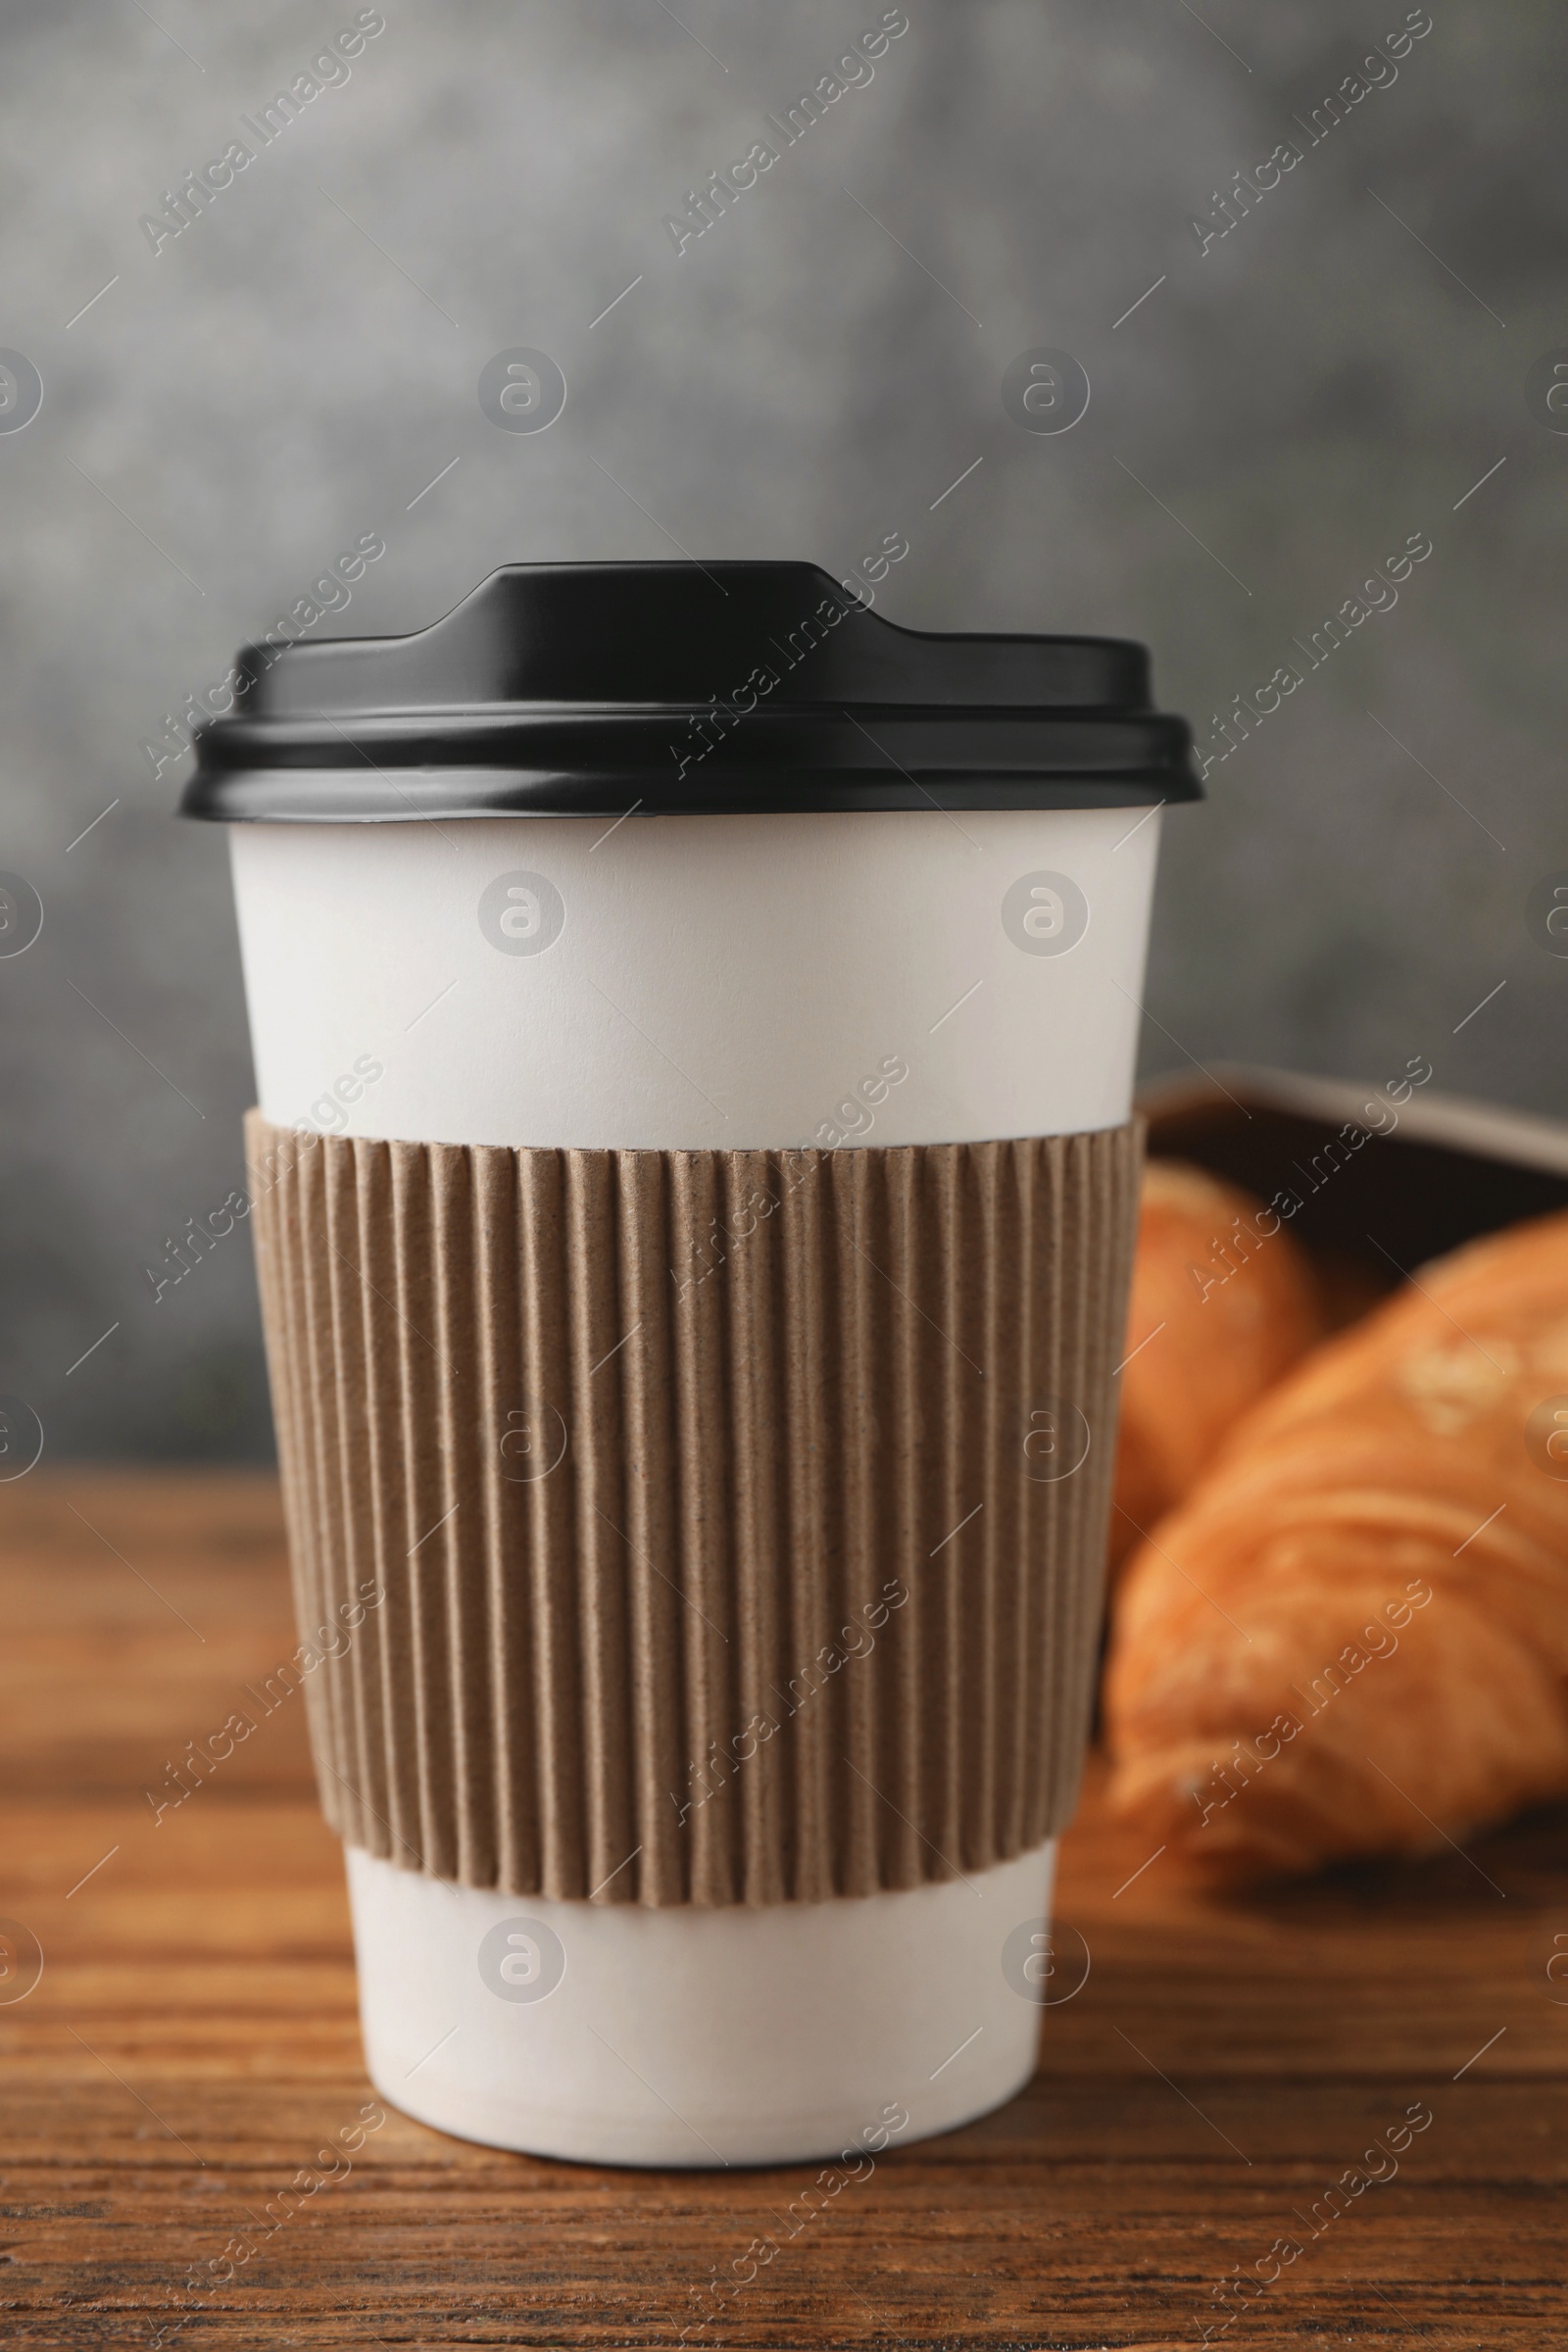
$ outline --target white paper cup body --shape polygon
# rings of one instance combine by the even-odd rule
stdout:
[[[1006,1937],[1047,1954],[1054,1840],[989,1871],[910,1890],[762,1909],[610,1907],[477,1889],[421,1877],[354,1847],[346,1848],[368,2068],[380,2094],[415,2117],[466,2138],[541,2155],[597,2163],[679,2167],[824,2161],[924,2137],[967,2122],[1011,2098],[1035,2073],[1045,1991],[1011,1965]]]
[[[925,812],[234,826],[230,836],[260,1106],[271,1122],[343,1134],[466,1145],[710,1150],[945,1143],[1104,1129],[1129,1117],[1159,812],[1129,809],[945,813]],[[368,2060],[379,2091],[408,2112],[462,2136],[552,2156],[656,2166],[835,2159],[903,2111],[891,2147],[967,2120],[1012,2096],[1034,2071],[1041,2008],[1015,1967],[1017,1938],[1046,1933],[1054,1853],[1050,1843],[994,1869],[903,1891],[752,1910],[567,1903],[451,1885],[350,1849],[349,1870]]]
[[[260,1106],[271,1121],[359,1135],[475,1145],[717,1150],[792,1147],[832,1138],[882,1146],[1062,1133],[1120,1124],[1129,1114],[1159,813],[1119,809],[741,816],[514,819],[358,825],[237,825],[230,833]],[[883,1063],[904,1062],[908,1076],[887,1083]]]

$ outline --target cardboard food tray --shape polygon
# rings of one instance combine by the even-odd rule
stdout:
[[[1568,1208],[1568,1125],[1414,1086],[1401,1103],[1385,1085],[1307,1076],[1261,1067],[1222,1064],[1201,1075],[1161,1078],[1140,1090],[1137,1106],[1147,1121],[1149,1156],[1181,1159],[1239,1185],[1266,1203],[1285,1192],[1298,1203],[1288,1227],[1324,1276],[1333,1321],[1348,1323],[1426,1262],[1479,1237],[1526,1219]]]

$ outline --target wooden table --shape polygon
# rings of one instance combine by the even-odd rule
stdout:
[[[501,2154],[447,2138],[396,2115],[221,2287],[205,2268],[236,2235],[257,2242],[262,2210],[372,2097],[362,2067],[339,1849],[318,1821],[300,1712],[282,1707],[189,1802],[156,1820],[144,1793],[293,1646],[275,1488],[262,1476],[39,1473],[0,1490],[0,1781],[5,1796],[0,1910],[39,1939],[45,1967],[34,1991],[0,2006],[0,2336],[9,2346],[137,2346],[157,2337],[179,2346],[670,2345],[703,2311],[696,2291],[776,2220],[815,2168],[694,2176],[602,2171]],[[1092,1792],[1063,1851],[1060,1907],[1093,1954],[1084,1989],[1045,2013],[1044,2067],[1025,2096],[967,2131],[889,2154],[794,2237],[696,2344],[1191,2346],[1217,2318],[1214,2284],[1242,2265],[1257,2294],[1216,2340],[1248,2346],[1544,2346],[1568,2342],[1563,2184],[1568,2172],[1568,1984],[1546,1974],[1553,1948],[1568,1952],[1564,1817],[1545,1815],[1423,1866],[1353,1873],[1246,1901],[1212,1901],[1147,1858],[1102,1823]],[[1415,2105],[1433,2117],[1390,2179],[1310,2213],[1373,2140]]]

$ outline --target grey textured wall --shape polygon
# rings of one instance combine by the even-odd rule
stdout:
[[[1294,660],[1304,682],[1211,776],[1209,805],[1170,817],[1152,975],[1148,1067],[1239,1056],[1380,1078],[1423,1052],[1442,1086],[1556,1110],[1567,967],[1530,937],[1530,887],[1568,862],[1562,796],[1561,527],[1568,444],[1531,411],[1532,368],[1567,340],[1561,139],[1568,58],[1546,1],[1432,0],[1431,27],[1316,135],[1311,114],[1407,16],[1400,2],[907,0],[910,28],[715,227],[677,256],[662,218],[883,14],[878,0],[385,0],[385,27],[187,229],[153,248],[138,220],[309,65],[354,6],[12,0],[0,105],[1,340],[42,375],[42,410],[0,441],[0,867],[26,877],[47,910],[37,943],[0,966],[1,1387],[33,1404],[55,1454],[256,1455],[270,1445],[244,1231],[155,1305],[140,1267],[234,1184],[250,1080],[222,838],[169,819],[183,762],[155,767],[144,745],[360,533],[387,542],[338,625],[371,632],[422,625],[504,560],[786,554],[844,568],[893,529],[911,541],[882,609],[909,624],[1117,631],[1152,642],[1163,702],[1200,721]],[[540,437],[496,431],[474,396],[483,362],[512,344],[548,350],[571,385],[561,423]],[[1018,430],[999,396],[1006,364],[1040,344],[1071,350],[1094,385],[1089,414],[1061,437]],[[1291,651],[1415,532],[1433,554],[1316,669]],[[1301,158],[1223,237],[1213,195],[1286,140]]]

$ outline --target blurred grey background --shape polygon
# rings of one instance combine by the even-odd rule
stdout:
[[[894,531],[910,541],[880,607],[907,625],[1120,632],[1151,641],[1161,700],[1199,726],[1264,682],[1413,533],[1434,552],[1209,778],[1209,803],[1168,818],[1145,1037],[1150,1071],[1236,1057],[1382,1080],[1424,1054],[1441,1088],[1559,1111],[1567,967],[1530,936],[1530,889],[1568,862],[1563,797],[1562,525],[1568,440],[1549,428],[1531,371],[1568,340],[1561,150],[1568,56],[1547,4],[1239,1],[907,0],[908,28],[710,232],[678,253],[663,220],[884,16],[879,0],[389,0],[379,13],[279,0],[11,0],[0,114],[0,341],[42,376],[42,410],[0,440],[0,864],[39,892],[44,931],[0,971],[0,1389],[26,1398],[57,1455],[260,1458],[271,1448],[245,1228],[156,1302],[142,1268],[237,1183],[250,1075],[222,834],[170,819],[186,764],[163,730],[359,536],[386,546],[322,633],[422,626],[506,560],[798,556],[843,571]],[[548,351],[569,382],[566,412],[546,435],[497,431],[475,398],[484,362],[518,344]],[[1000,397],[1007,364],[1037,345],[1070,350],[1094,387],[1083,421],[1060,437],[1019,430]],[[237,136],[260,152],[193,223],[157,244],[140,220]],[[267,146],[241,128],[346,28],[385,24]],[[1302,159],[1267,193],[1217,199],[1288,140]]]

